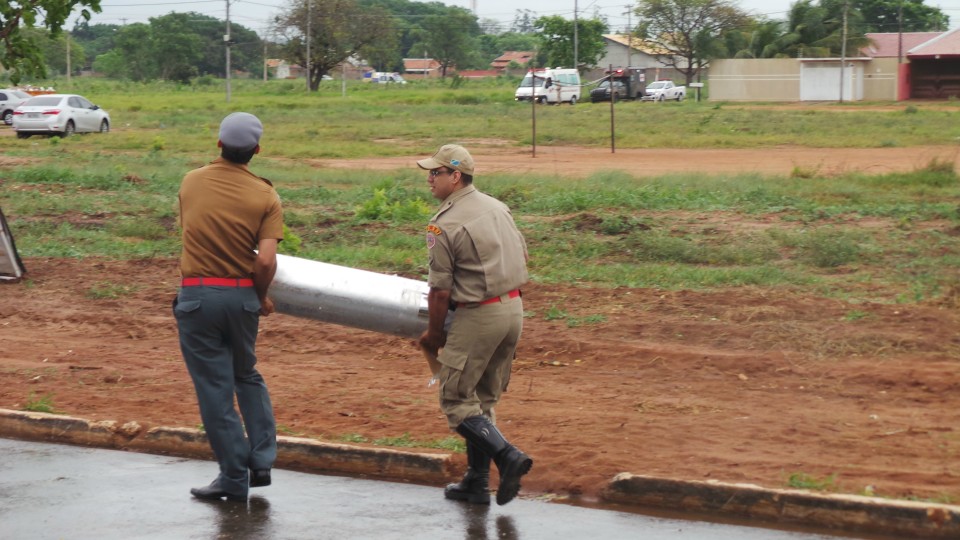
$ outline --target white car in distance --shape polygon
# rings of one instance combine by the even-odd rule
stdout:
[[[22,103],[33,97],[33,96],[21,90],[15,89],[2,89],[0,92],[0,119],[7,125],[12,125],[13,119],[13,111]]]
[[[99,132],[104,133],[110,130],[110,118],[108,113],[82,96],[74,94],[48,94],[35,96],[18,106],[13,112],[13,128],[21,139],[36,135],[56,135],[67,137],[75,133]]]

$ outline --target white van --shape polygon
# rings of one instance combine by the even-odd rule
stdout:
[[[553,68],[555,69],[542,69],[528,72],[515,92],[515,101],[527,101],[534,99],[539,103],[555,103],[568,102],[574,105],[581,96],[581,83],[579,73],[576,69]]]
[[[393,72],[369,72],[364,75],[364,81],[385,84],[390,83],[407,84],[407,82],[399,73]]]

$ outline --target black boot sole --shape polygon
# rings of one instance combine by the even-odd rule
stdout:
[[[502,506],[513,500],[518,494],[521,487],[520,482],[522,476],[527,474],[532,468],[532,459],[524,455],[524,457],[508,464],[504,471],[500,473],[500,484],[497,491],[496,498],[497,504]]]
[[[210,501],[218,501],[226,498],[227,501],[236,502],[247,502],[248,498],[247,496],[240,496],[217,491],[208,491],[195,489],[191,489],[191,494],[198,499]]]
[[[489,505],[491,498],[489,492],[479,493],[471,493],[446,489],[445,490],[444,495],[446,499],[453,500],[462,501],[474,504]]]

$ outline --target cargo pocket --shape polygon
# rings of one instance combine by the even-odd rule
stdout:
[[[201,300],[190,300],[186,301],[182,301],[176,302],[173,309],[175,318],[179,319],[187,317],[199,311],[201,304]]]
[[[461,381],[462,371],[445,366],[441,370],[438,374],[440,378],[441,399],[445,402],[458,401],[461,399],[460,383]]]

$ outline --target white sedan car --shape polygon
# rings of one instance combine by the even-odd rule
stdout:
[[[2,89],[0,92],[0,116],[2,116],[2,121],[7,125],[12,125],[13,113],[16,107],[33,97],[27,93],[17,89]]]
[[[58,135],[65,138],[73,133],[96,132],[104,133],[110,131],[110,118],[107,112],[80,95],[70,94],[48,94],[33,97],[16,108],[13,115],[13,128],[20,139],[36,134]]]

